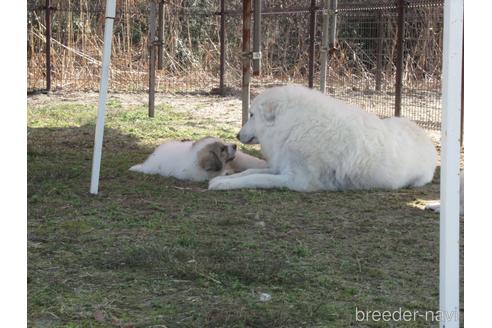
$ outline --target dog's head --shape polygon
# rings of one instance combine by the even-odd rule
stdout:
[[[273,88],[264,92],[255,98],[250,107],[249,112],[249,118],[248,120],[238,133],[237,137],[243,144],[259,144],[264,138],[268,138],[267,134],[276,123],[281,113],[279,105],[282,101],[284,90],[279,88]]]
[[[197,159],[199,167],[212,174],[220,175],[225,168],[226,170],[226,164],[234,159],[235,157],[237,146],[234,144],[227,144],[223,141],[216,138],[207,137],[197,141],[193,145],[193,147],[197,147]]]

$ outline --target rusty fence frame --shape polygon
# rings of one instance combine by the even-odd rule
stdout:
[[[442,5],[444,0],[397,0],[389,1],[373,0],[362,3],[339,3],[336,8],[329,8],[330,12],[335,13],[368,10],[376,10],[380,13],[384,10],[392,10],[397,12],[397,20],[398,26],[396,43],[397,49],[395,84],[394,113],[395,117],[401,115],[403,67],[404,63],[403,52],[405,20],[405,10],[413,6],[432,5]],[[226,30],[226,17],[243,16],[243,65],[243,93],[246,85],[250,83],[251,76],[250,67],[252,54],[249,53],[250,42],[251,34],[251,17],[253,12],[251,0],[243,0],[243,10],[226,10],[225,0],[220,0],[220,10],[203,12],[200,14],[220,17],[220,41],[219,86],[216,90],[218,94],[225,95],[226,85],[225,70],[227,45]],[[309,58],[307,80],[307,85],[312,88],[314,84],[314,74],[316,31],[317,25],[316,17],[317,13],[329,10],[315,0],[311,0],[309,7],[273,8],[262,8],[260,13],[256,14],[256,18],[266,15],[283,15],[295,13],[302,13],[309,14]],[[154,0],[150,2],[155,4],[154,17],[149,17],[154,26],[152,35],[153,41],[149,43],[149,55],[150,59],[149,76],[149,94],[154,93],[155,81],[155,69],[163,69],[163,45],[164,24],[163,15],[165,0]],[[44,91],[48,92],[52,89],[51,36],[51,17],[53,11],[69,11],[66,9],[53,7],[51,0],[45,0],[45,6],[27,9],[32,11],[41,10],[45,11],[46,27],[46,87]],[[383,46],[379,37],[376,65],[377,64],[375,79],[376,83],[375,91],[381,90],[381,50]],[[253,62],[253,76],[259,75],[259,61]],[[336,49],[334,42],[330,39],[330,54],[334,53]],[[381,19],[377,27],[379,36],[384,28]],[[254,50],[257,54],[262,54],[257,42]],[[149,107],[149,116],[153,116],[153,106]],[[90,12],[104,12],[104,7]],[[330,31],[331,34],[336,34],[336,31]],[[153,101],[149,97],[149,103]],[[243,116],[243,120],[248,118]]]

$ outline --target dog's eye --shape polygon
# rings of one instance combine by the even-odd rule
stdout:
[[[249,117],[252,118],[254,114],[252,113],[251,112]]]
[[[224,152],[226,149],[226,147],[224,146],[221,147],[221,152]]]

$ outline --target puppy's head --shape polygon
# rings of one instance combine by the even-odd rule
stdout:
[[[234,159],[236,152],[237,146],[234,144],[225,144],[222,140],[214,138],[206,138],[206,140],[201,140],[196,143],[199,148],[197,155],[198,165],[207,172],[220,174],[226,168],[226,164]]]

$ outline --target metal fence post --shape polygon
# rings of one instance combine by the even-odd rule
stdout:
[[[220,5],[220,74],[220,84],[219,88],[220,90],[220,94],[223,95],[225,94],[225,54],[226,50],[225,39],[225,0],[221,0]]]
[[[330,0],[324,0],[323,9],[323,18],[321,47],[320,49],[321,57],[320,80],[320,91],[325,94],[326,88],[326,80],[327,68],[328,50],[329,28],[329,16],[330,18],[329,12]]]
[[[314,68],[315,46],[315,39],[316,17],[316,0],[311,0],[310,11],[310,17],[309,22],[310,26],[309,31],[310,38],[309,39],[309,51],[308,84],[309,88],[313,88],[314,82]]]
[[[330,54],[333,54],[337,47],[337,43],[336,39],[337,33],[337,26],[338,4],[338,0],[331,0],[330,3],[330,12],[331,12],[329,32],[329,42]]]
[[[156,71],[156,53],[155,49],[156,25],[156,12],[157,10],[155,1],[149,1],[149,38],[148,42],[149,52],[149,104],[148,113],[149,117],[155,117],[155,93]]]
[[[336,51],[337,45],[336,37],[337,33],[337,20],[338,0],[325,0],[324,7],[323,31],[321,53],[321,63],[320,90],[324,93],[326,90],[326,76],[328,69],[327,61],[334,53]]]
[[[46,22],[46,51],[46,90],[49,91],[51,90],[51,8],[51,0],[46,0],[45,16]]]
[[[460,132],[460,146],[463,146],[464,128],[464,32],[463,30],[462,45],[462,61],[461,82],[461,113]]]
[[[254,9],[253,42],[253,59],[252,63],[253,69],[253,76],[259,76],[261,73],[261,12],[262,0],[254,0]]]
[[[159,70],[163,70],[163,61],[164,39],[164,0],[160,0],[158,7],[158,64],[157,66]]]
[[[242,57],[242,67],[243,71],[242,86],[242,123],[243,125],[247,122],[249,114],[250,94],[250,82],[251,78],[250,73],[250,59],[251,55],[250,50],[251,22],[251,0],[243,0],[243,34]]]
[[[402,90],[403,68],[403,59],[404,33],[405,11],[405,0],[398,0],[398,22],[397,45],[397,58],[396,62],[395,91],[395,116],[401,116]]]
[[[383,16],[381,11],[379,11],[378,14],[377,38],[376,63],[375,86],[375,91],[381,91],[382,69],[382,63],[383,41],[383,33],[384,29],[383,22]]]

